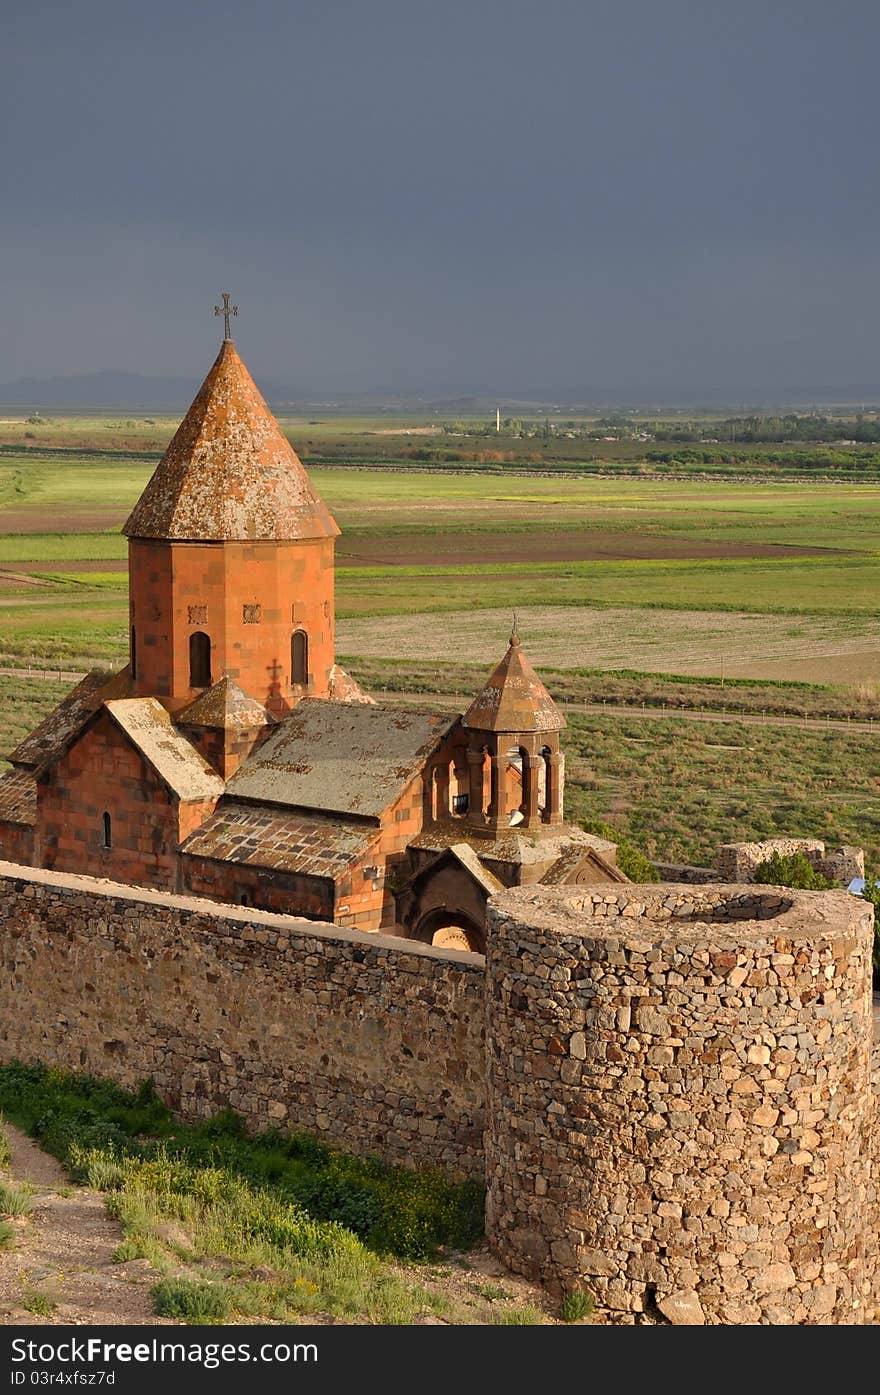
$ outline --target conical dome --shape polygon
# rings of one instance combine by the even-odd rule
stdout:
[[[507,652],[463,717],[463,725],[473,730],[518,733],[559,731],[567,725],[549,693],[523,652],[517,634],[512,634]]]
[[[133,538],[204,541],[275,541],[334,537],[340,531],[326,506],[311,484],[306,470],[283,434],[242,361],[232,340],[228,338],[122,531]]]

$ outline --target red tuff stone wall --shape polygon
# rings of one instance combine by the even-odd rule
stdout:
[[[7,861],[29,865],[33,862],[34,840],[34,829],[32,825],[26,825],[0,820],[0,857]]]
[[[334,913],[334,893],[332,880],[215,860],[183,853],[180,857],[181,871],[181,891],[196,897],[206,897],[214,901],[236,905],[245,905],[272,912],[325,921],[333,920]]]
[[[35,860],[49,869],[91,874],[169,890],[177,887],[177,844],[212,813],[215,801],[180,804],[104,711],[71,748],[38,782],[38,809],[35,836]],[[112,847],[103,848],[103,812],[111,815]]]
[[[37,1059],[110,1077],[129,1087],[151,1075],[163,1098],[184,1118],[200,1119],[230,1105],[256,1130],[273,1125],[310,1130],[353,1151],[408,1165],[437,1165],[455,1173],[482,1177],[484,1108],[483,959],[278,916],[0,863],[0,1058]]]
[[[669,886],[506,891],[489,903],[487,1034],[490,1045],[487,1116],[488,1233],[492,1246],[512,1268],[540,1278],[554,1291],[588,1288],[609,1316],[623,1322],[821,1324],[872,1322],[878,1237],[869,1211],[874,1100],[870,1087],[872,909],[844,892],[809,893],[774,888]]]
[[[212,648],[211,676],[214,683],[226,672],[248,693],[277,715],[287,711],[301,696],[326,696],[334,657],[334,539],[293,542],[255,542],[192,543],[134,539],[129,540],[130,626],[136,630],[135,696],[157,696],[171,710],[178,710],[201,691],[190,687],[189,636],[197,630],[209,634]],[[309,644],[308,685],[292,687],[291,637],[297,627],[306,630]]]

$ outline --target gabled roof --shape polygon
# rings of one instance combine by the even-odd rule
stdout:
[[[375,705],[376,700],[357,683],[340,664],[334,663],[331,667],[329,674],[328,689],[328,696],[335,701],[350,702]]]
[[[85,724],[107,698],[120,698],[127,695],[131,687],[130,671],[127,667],[112,675],[97,671],[87,674],[62,701],[9,755],[8,759],[16,766],[26,766],[38,772],[61,756]]]
[[[176,714],[176,724],[222,729],[240,730],[258,728],[274,724],[275,720],[259,702],[248,694],[228,675],[224,675],[218,682],[202,693],[191,703]]]
[[[195,541],[312,539],[335,536],[340,531],[323,501],[314,489],[301,462],[282,433],[231,341],[225,339],[217,358],[122,531],[129,537]]]
[[[309,698],[301,701],[233,775],[226,788],[235,798],[328,812],[378,817],[412,779],[456,719],[450,713]]]
[[[106,701],[105,705],[112,718],[177,797],[185,801],[205,800],[218,797],[223,793],[224,783],[196,749],[175,729],[165,708],[155,698],[145,697]]]
[[[181,848],[182,853],[226,862],[283,871],[335,880],[367,851],[371,842],[380,836],[376,826],[326,815],[288,812],[273,806],[247,805],[223,801],[206,821],[188,837]]]
[[[448,844],[434,859],[420,868],[411,879],[413,884],[429,879],[440,866],[453,860],[459,863],[485,893],[487,897],[505,889],[504,885],[493,873],[483,866],[477,853],[470,844],[463,842]]]
[[[473,730],[517,733],[558,731],[566,727],[566,722],[543,683],[538,677],[522,650],[518,636],[513,633],[505,656],[489,677],[484,688],[473,701],[462,719],[465,727]]]
[[[597,848],[591,848],[586,851],[580,845],[573,845],[564,851],[554,864],[541,876],[540,883],[544,885],[560,885],[585,882],[585,873],[589,873],[589,880],[597,882],[629,882],[629,878]]]

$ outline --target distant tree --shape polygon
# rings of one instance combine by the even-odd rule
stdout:
[[[655,882],[659,880],[659,875],[654,865],[634,842],[605,821],[596,819],[581,819],[579,825],[584,831],[617,844],[617,866],[630,880],[636,883]]]
[[[775,851],[770,857],[756,866],[754,873],[754,881],[758,883],[783,886],[795,889],[824,890],[833,888],[838,884],[817,871],[802,852],[787,856],[782,856]]]
[[[874,940],[872,961],[873,967],[874,988],[880,987],[880,888],[876,875],[866,871],[864,889],[862,893],[863,898],[870,902],[874,908],[875,914]]]

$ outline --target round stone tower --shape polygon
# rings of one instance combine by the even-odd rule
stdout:
[[[503,892],[490,901],[488,945],[488,1235],[495,1252],[514,1270],[540,1280],[557,1294],[587,1288],[612,1321],[688,1323],[861,1323],[870,1320],[875,1240],[867,1233],[868,1136],[875,1106],[870,1087],[872,910],[865,902],[844,892],[811,893],[764,887],[655,885],[577,889],[533,887]]]

